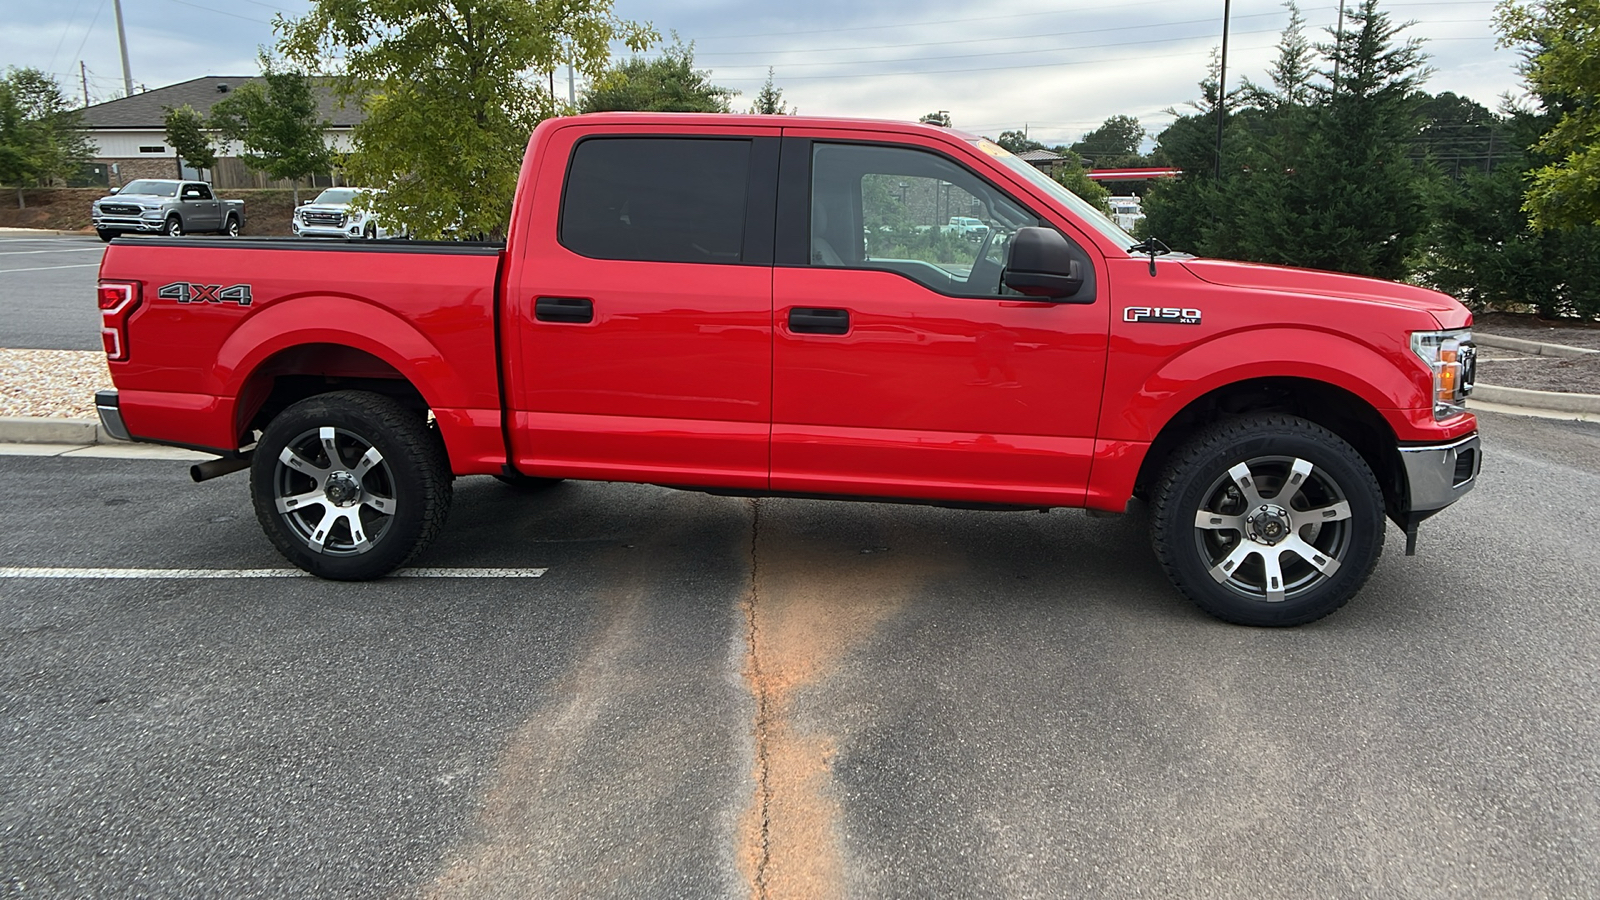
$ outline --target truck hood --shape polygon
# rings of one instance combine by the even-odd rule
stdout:
[[[350,212],[352,207],[348,204],[307,203],[297,208],[298,210],[305,211],[332,212]]]
[[[1462,304],[1445,294],[1424,288],[1377,279],[1316,270],[1212,259],[1190,259],[1181,263],[1195,275],[1212,284],[1290,294],[1301,294],[1367,301],[1429,313],[1443,328],[1463,327],[1470,322],[1470,314]]]
[[[174,200],[174,197],[166,195],[126,193],[120,193],[113,195],[107,195],[99,199],[96,203],[111,201],[131,200],[147,202],[158,202]]]

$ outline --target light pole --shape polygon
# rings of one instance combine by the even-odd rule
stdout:
[[[1220,182],[1222,171],[1222,157],[1226,102],[1226,68],[1231,0],[1224,0],[1224,16],[1219,74],[1217,105],[1217,124],[1215,166],[1215,179]]]
[[[129,57],[120,0],[113,0],[114,9],[121,56],[122,69],[125,88],[125,96],[131,97],[133,93],[133,86],[129,61]]]

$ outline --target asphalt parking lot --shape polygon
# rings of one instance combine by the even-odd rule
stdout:
[[[415,566],[470,569],[476,577],[391,579],[360,585],[291,578],[14,577],[16,568],[283,569],[253,520],[241,475],[193,486],[175,461],[0,456],[0,852],[0,897],[203,897],[1592,897],[1600,894],[1600,426],[1488,415],[1482,486],[1423,529],[1420,556],[1406,559],[1394,528],[1375,578],[1350,607],[1313,626],[1277,631],[1226,626],[1197,612],[1167,585],[1148,549],[1141,517],[965,512],[890,505],[724,499],[647,487],[570,482],[528,497],[488,479],[462,479],[446,534]],[[506,567],[545,570],[541,576],[496,577]]]
[[[95,301],[96,278],[105,247],[95,236],[21,236],[13,232],[0,235],[0,348],[95,350],[101,349],[99,333],[100,323]]]

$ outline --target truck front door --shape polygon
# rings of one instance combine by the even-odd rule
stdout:
[[[786,130],[774,286],[772,488],[798,492],[1071,505],[1084,501],[1103,383],[1108,331],[1107,301],[1096,297],[1096,257],[1075,244],[1090,279],[1071,303],[1036,302],[1000,285],[1008,238],[1020,227],[1052,224],[984,178],[934,148],[826,140],[826,131],[793,137]],[[946,224],[975,218],[988,229],[963,235]]]
[[[201,183],[185,183],[182,187],[180,199],[182,203],[184,225],[189,232],[204,232],[217,231],[221,229],[220,203],[213,195],[208,185]]]
[[[514,418],[511,438],[516,466],[529,474],[765,489],[771,414],[771,265],[779,130],[699,127],[691,139],[654,127],[559,128],[547,139],[531,202],[512,231],[522,256],[505,289],[512,319],[505,344]]]

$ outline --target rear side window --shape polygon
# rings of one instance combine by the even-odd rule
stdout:
[[[604,259],[694,263],[742,263],[751,148],[750,140],[659,138],[589,138],[574,149],[562,202],[559,239],[563,246],[583,256]]]

